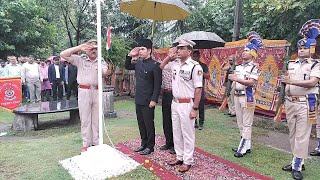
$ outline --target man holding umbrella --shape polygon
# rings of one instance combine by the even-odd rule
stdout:
[[[81,153],[87,151],[87,148],[99,144],[99,121],[98,114],[99,116],[98,95],[98,79],[97,44],[97,40],[89,40],[88,42],[75,47],[70,48],[60,53],[61,57],[77,67],[78,71],[77,80],[79,84],[78,99],[80,117],[81,125],[81,131],[83,143],[83,147]],[[104,62],[102,68],[102,73],[105,78],[108,74],[108,68]],[[77,54],[80,52],[85,52],[88,58],[83,58]]]
[[[159,67],[159,63],[151,58],[152,46],[152,41],[149,39],[143,39],[139,41],[138,46],[130,51],[127,57],[125,64],[125,68],[128,70],[135,70],[136,78],[136,87],[135,96],[136,112],[137,118],[141,139],[141,146],[136,149],[135,152],[140,152],[141,155],[148,155],[154,151],[155,139],[154,112],[160,93],[162,77],[161,69]],[[137,63],[133,63],[134,60]]]

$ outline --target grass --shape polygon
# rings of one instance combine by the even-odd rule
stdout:
[[[10,132],[8,137],[0,138],[0,179],[72,179],[66,170],[59,165],[58,161],[78,154],[81,147],[80,124],[63,124],[56,127],[48,126],[47,130],[34,131],[23,133]],[[254,152],[241,159],[234,158],[230,148],[237,146],[239,139],[239,132],[233,121],[235,119],[224,116],[223,113],[216,109],[207,109],[206,114],[205,130],[200,131],[196,130],[196,146],[208,152],[221,157],[258,172],[280,180],[287,179],[292,179],[290,174],[281,170],[281,166],[291,161],[291,155],[268,147],[262,143],[253,141]],[[106,122],[108,132],[114,144],[135,138],[139,138],[138,126],[134,116],[135,109],[133,101],[115,101],[115,110],[123,116],[121,118],[109,119]],[[320,179],[320,172],[319,174],[320,163],[319,159],[307,159],[306,164],[307,170],[303,173],[306,180],[315,180]],[[121,176],[113,179],[159,179],[142,167]],[[43,125],[56,119],[64,119],[68,118],[68,113],[41,115],[39,120]],[[161,108],[157,106],[156,111],[155,122],[157,134],[163,134],[162,127]],[[0,111],[0,122],[4,123],[8,123],[12,122],[13,114],[6,111]],[[254,128],[253,137],[264,135],[269,131],[261,128]],[[123,112],[129,112],[124,117]],[[110,144],[106,138],[105,143]],[[259,122],[262,127],[264,122]]]

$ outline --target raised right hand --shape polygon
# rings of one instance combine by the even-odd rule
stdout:
[[[141,48],[137,47],[133,49],[132,49],[128,55],[128,56],[133,57],[139,56],[138,55],[140,49]]]
[[[93,48],[93,46],[86,43],[85,43],[83,44],[82,44],[79,46],[81,51],[86,52],[87,52]]]
[[[173,60],[177,58],[177,48],[175,47],[171,48],[170,48],[168,53],[168,57],[169,56],[171,60]]]

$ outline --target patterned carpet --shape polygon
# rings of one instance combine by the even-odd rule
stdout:
[[[140,146],[140,139],[131,140],[117,145],[117,149],[126,154],[136,161],[141,164],[153,173],[162,179],[185,179],[208,180],[259,180],[257,179],[266,180],[272,179],[272,178],[265,176],[244,167],[238,165],[222,158],[215,156],[204,151],[198,148],[195,149],[194,157],[195,163],[188,172],[184,173],[178,172],[177,167],[168,166],[167,162],[168,162],[176,157],[167,152],[169,151],[163,151],[159,150],[159,145],[164,144],[165,140],[162,136],[156,136],[156,142],[155,151],[151,154],[147,156],[142,156],[132,150]]]

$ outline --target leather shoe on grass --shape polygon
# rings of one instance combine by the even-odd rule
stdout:
[[[182,163],[184,162],[176,159],[167,163],[169,164],[167,165],[173,166],[180,165],[184,164]]]
[[[292,173],[292,178],[296,180],[302,180],[303,178],[303,176],[301,172],[299,171],[297,171],[293,170]]]
[[[179,172],[183,173],[188,171],[191,167],[191,165],[182,164],[178,169]]]
[[[283,172],[284,171],[288,171],[290,172],[294,169],[292,169],[292,166],[293,165],[289,164],[282,167]],[[302,167],[302,171],[306,170],[305,169],[305,165],[303,163]]]
[[[320,152],[317,150],[315,150],[311,152],[310,155],[313,156],[320,156]]]
[[[246,154],[247,153],[242,154],[238,152],[237,151],[234,155],[234,157],[241,158],[245,156]]]
[[[237,152],[237,148],[232,148],[233,153],[234,152]],[[247,153],[251,153],[251,149],[249,149],[245,152]]]
[[[141,146],[139,147],[133,151],[138,152],[142,151],[147,148],[143,146]]]
[[[150,148],[146,148],[142,151],[140,151],[140,155],[147,155],[153,153],[151,152],[155,152],[154,151],[153,147],[152,149]]]

